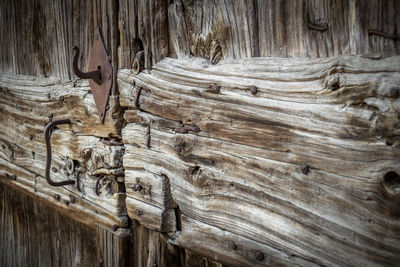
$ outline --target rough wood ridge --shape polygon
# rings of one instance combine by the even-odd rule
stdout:
[[[124,149],[122,145],[116,146],[111,145],[103,140],[118,137],[121,126],[121,113],[118,107],[118,98],[110,98],[105,125],[99,124],[96,108],[93,97],[86,82],[70,82],[62,83],[57,79],[40,79],[26,76],[2,75],[0,79],[0,107],[2,114],[0,121],[0,174],[5,182],[16,185],[55,204],[78,220],[90,224],[97,223],[111,229],[113,225],[124,227],[128,226],[128,221],[125,204],[125,194],[119,184],[123,182],[123,174],[122,157]],[[52,146],[52,166],[50,170],[51,179],[57,181],[68,180],[74,180],[76,184],[62,187],[50,187],[44,178],[46,155],[46,147],[44,137],[44,128],[50,121],[68,118],[72,119],[72,125],[61,125],[53,132],[51,140]],[[66,163],[68,158],[73,159],[75,167],[73,174],[69,175],[66,170]],[[79,212],[90,215],[82,216]]]
[[[119,70],[120,104],[131,109],[126,111],[124,117],[129,122],[121,132],[126,150],[124,156],[125,182],[129,185],[140,181],[143,187],[151,187],[151,195],[127,187],[127,202],[128,214],[150,228],[167,232],[176,227],[176,233],[170,235],[170,242],[203,253],[221,261],[233,264],[269,264],[366,265],[377,264],[390,265],[400,260],[399,183],[400,164],[399,135],[399,100],[392,95],[400,81],[400,57],[375,60],[358,57],[338,57],[323,59],[307,59],[259,58],[236,60],[224,60],[214,66],[206,59],[164,59],[153,67],[152,71],[133,75],[130,70]],[[170,224],[169,211],[173,208],[177,209],[178,222],[176,226]]]
[[[399,99],[400,69],[400,2],[396,0],[322,0],[268,0],[262,1],[210,0],[99,0],[77,1],[50,0],[36,1],[19,0],[13,1],[0,0],[0,173],[0,241],[15,239],[10,246],[0,248],[5,257],[0,262],[24,265],[15,256],[42,252],[52,258],[36,264],[86,264],[80,253],[87,254],[89,264],[120,265],[132,253],[135,266],[175,266],[212,265],[256,266],[263,265],[392,266],[400,262],[400,103]],[[76,80],[71,72],[72,46],[77,45],[84,54],[78,65],[84,71],[87,67],[96,27],[101,27],[113,67],[113,85],[104,125],[99,123],[96,107],[87,81]],[[76,184],[56,188],[48,186],[44,177],[46,157],[44,129],[49,122],[69,118],[73,124],[58,126],[53,132],[51,141],[53,154],[51,176],[54,181],[73,180]],[[71,258],[66,259],[57,251],[49,251],[44,243],[36,249],[22,247],[23,241],[41,240],[40,231],[65,238]],[[30,201],[44,201],[58,213],[49,222],[61,228],[57,231],[40,222],[52,210]],[[76,221],[86,224],[76,229],[82,234],[68,236],[63,232],[77,225]],[[17,198],[15,192],[25,192],[19,203],[22,209],[10,210]],[[73,247],[75,239],[78,245],[96,247],[96,253]],[[75,167],[73,174],[67,172],[67,163],[72,161]],[[57,236],[46,244],[58,249]],[[63,228],[61,222],[65,216],[74,219]],[[96,236],[95,240],[82,240],[81,235]],[[36,209],[31,217],[26,210]],[[35,230],[28,227],[36,221]]]

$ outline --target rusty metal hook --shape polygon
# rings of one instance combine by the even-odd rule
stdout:
[[[70,119],[66,119],[64,120],[60,120],[54,121],[48,124],[45,129],[45,133],[46,151],[46,166],[45,173],[46,181],[52,186],[62,186],[72,184],[76,183],[74,182],[76,181],[71,180],[59,182],[55,182],[50,179],[50,175],[51,159],[52,155],[50,137],[51,139],[51,131],[56,125],[65,124],[69,124],[71,123]]]
[[[97,84],[101,85],[101,68],[100,65],[98,70],[87,72],[83,72],[79,69],[77,63],[78,65],[79,51],[80,51],[78,47],[76,46],[73,47],[74,53],[73,61],[72,63],[72,67],[74,74],[78,77],[82,79],[91,79],[97,83]]]

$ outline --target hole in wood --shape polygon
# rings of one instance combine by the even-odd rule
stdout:
[[[383,178],[383,185],[386,191],[390,193],[391,194],[400,195],[400,177],[398,173],[394,171],[390,171],[386,173]]]
[[[192,169],[191,174],[194,175],[195,175],[199,173],[200,169],[200,167],[198,166],[196,166]]]

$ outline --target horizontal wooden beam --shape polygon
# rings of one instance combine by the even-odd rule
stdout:
[[[391,94],[400,82],[400,57],[377,60],[352,56],[321,59],[256,58],[237,60],[224,60],[215,65],[204,59],[165,59],[154,66],[152,70],[135,75],[129,70],[119,70],[120,105],[130,108],[123,117],[129,122],[121,132],[126,149],[124,156],[125,180],[132,184],[138,179],[147,186],[152,186],[152,195],[146,196],[127,190],[127,210],[143,209],[146,213],[146,205],[164,209],[162,196],[171,197],[177,206],[176,211],[178,233],[172,237],[174,243],[187,248],[193,247],[209,256],[222,255],[223,261],[232,263],[239,254],[246,263],[259,261],[249,253],[256,247],[273,256],[261,259],[261,263],[280,263],[288,261],[292,263],[331,265],[389,264],[398,260],[400,251],[397,245],[400,241],[399,203],[398,178],[400,172],[399,127],[399,100]],[[228,233],[234,243],[245,244],[250,239],[256,245],[226,252],[226,237]],[[161,177],[167,177],[171,188],[163,195]],[[213,235],[204,234],[210,229],[216,229]],[[180,212],[185,219],[179,220]]]
[[[73,218],[88,224],[96,223],[110,230],[114,229],[125,234],[128,230],[123,230],[129,223],[126,210],[122,158],[124,151],[123,145],[118,143],[122,121],[122,114],[120,110],[118,97],[110,97],[109,104],[104,125],[100,124],[94,100],[86,81],[70,82],[63,83],[56,79],[35,78],[26,76],[12,75],[1,75],[0,80],[0,107],[2,111],[0,133],[0,181],[21,188],[37,197],[55,205]],[[74,180],[75,184],[61,187],[50,186],[45,180],[46,148],[44,133],[45,126],[52,121],[71,118],[72,123],[68,125],[60,125],[53,131],[51,139],[52,157],[50,172],[51,179],[57,181]],[[71,175],[66,171],[67,158],[72,159],[75,166],[74,171]]]

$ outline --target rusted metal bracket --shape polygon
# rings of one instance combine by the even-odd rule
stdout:
[[[96,32],[94,37],[94,41],[89,62],[88,72],[83,72],[79,69],[77,65],[79,56],[79,48],[76,46],[73,47],[74,55],[72,63],[72,69],[75,75],[80,78],[85,79],[89,79],[89,83],[96,105],[99,115],[101,124],[104,122],[106,108],[112,84],[112,78],[113,72],[111,64],[108,58],[108,54],[104,43],[100,28],[98,28]]]
[[[66,120],[60,120],[54,121],[48,124],[45,129],[45,133],[46,151],[46,166],[45,173],[46,181],[47,181],[49,185],[57,187],[58,186],[62,186],[66,185],[75,184],[75,181],[71,180],[59,182],[55,182],[51,180],[50,175],[51,159],[52,155],[50,137],[51,139],[51,131],[56,125],[65,124],[69,124],[72,122],[68,119],[64,119]]]

